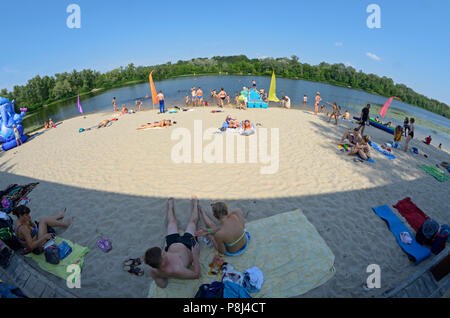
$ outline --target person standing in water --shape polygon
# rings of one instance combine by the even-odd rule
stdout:
[[[317,92],[315,99],[314,112],[315,115],[319,114],[318,113],[319,108],[319,104],[322,99],[320,96],[320,92]]]
[[[224,100],[226,99],[227,95],[227,94],[222,87],[221,89],[218,95],[217,94],[219,101],[219,107],[223,108],[224,106]]]
[[[113,97],[112,103],[114,108],[114,112],[118,111],[116,104],[116,97]]]

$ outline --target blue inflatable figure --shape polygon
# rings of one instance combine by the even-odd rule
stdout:
[[[2,144],[2,149],[6,151],[13,148],[17,146],[17,144],[14,133],[13,125],[15,125],[19,132],[22,143],[24,143],[27,139],[26,135],[23,134],[23,126],[19,123],[21,123],[26,113],[27,109],[23,108],[20,109],[21,113],[17,115],[14,110],[14,100],[11,104],[8,98],[0,97],[0,144]]]

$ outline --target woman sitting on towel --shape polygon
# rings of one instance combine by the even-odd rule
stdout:
[[[168,127],[172,125],[172,121],[170,120],[162,120],[162,121],[151,124],[144,124],[137,128],[137,130],[139,130],[151,128],[159,127],[163,128]],[[176,123],[175,121],[174,123]]]
[[[22,246],[36,254],[39,254],[43,252],[43,247],[47,241],[51,240],[55,235],[48,233],[48,227],[63,227],[67,228],[73,221],[74,217],[73,217],[66,221],[63,220],[66,209],[63,209],[58,215],[40,218],[38,222],[33,223],[30,214],[30,209],[23,205],[21,205],[13,209],[13,214],[17,217],[18,221],[15,228],[15,232],[19,241],[21,242]]]
[[[248,246],[250,237],[249,233],[245,229],[245,222],[243,214],[241,210],[237,209],[228,214],[228,206],[223,202],[218,202],[211,205],[214,217],[220,222],[220,226],[217,226],[207,215],[199,204],[199,210],[208,229],[201,229],[195,232],[195,236],[206,236],[213,244],[219,253],[229,256],[236,256],[242,254]]]
[[[368,143],[370,139],[368,136],[364,136],[361,143],[357,143],[348,154],[348,155],[352,155],[358,153],[362,159],[367,160],[370,158],[370,148],[369,143]]]

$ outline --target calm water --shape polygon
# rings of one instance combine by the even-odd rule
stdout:
[[[371,110],[371,116],[375,117],[380,107],[386,102],[387,98],[352,89],[325,84],[299,80],[277,78],[277,95],[280,99],[284,95],[291,97],[292,107],[300,107],[305,93],[308,97],[308,108],[311,109],[316,92],[320,91],[322,99],[331,103],[336,101],[344,111],[348,109],[352,115],[359,115],[362,107],[369,103],[373,106]],[[264,88],[268,93],[271,77],[245,76],[202,76],[194,77],[170,79],[155,83],[157,90],[162,90],[166,98],[166,106],[183,105],[186,94],[190,94],[191,86],[201,87],[205,97],[211,106],[210,89],[217,89],[218,92],[222,86],[229,93],[233,102],[236,93],[240,92],[243,86],[251,86],[251,80],[255,79],[258,89]],[[410,105],[394,100],[391,105],[387,115],[383,122],[391,121],[396,124],[402,124],[405,116],[416,118],[416,131],[418,140],[430,135],[433,139],[432,144],[437,145],[442,142],[444,148],[450,149],[450,119]],[[118,107],[124,104],[128,106],[134,106],[137,99],[151,94],[148,82],[136,85],[113,89],[106,92],[91,96],[81,100],[84,113],[91,113],[103,111],[113,111],[112,98],[116,97]],[[79,115],[76,102],[68,102],[47,107],[38,112],[27,117],[23,122],[26,132],[41,126],[50,117],[55,123]],[[143,99],[144,109],[152,109],[152,103],[151,98]],[[277,107],[279,103],[270,103],[269,107]]]

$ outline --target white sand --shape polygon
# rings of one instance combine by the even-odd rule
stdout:
[[[76,216],[73,226],[58,234],[89,248],[81,278],[82,288],[73,292],[83,297],[146,297],[151,279],[145,265],[145,276],[138,277],[122,271],[122,263],[126,258],[142,256],[147,248],[162,244],[165,234],[166,197],[176,197],[175,208],[180,227],[186,227],[191,211],[190,195],[196,193],[205,209],[212,200],[226,200],[231,208],[241,208],[249,221],[300,208],[323,237],[335,255],[336,275],[324,285],[308,293],[303,297],[369,297],[376,296],[395,286],[431,261],[433,257],[417,266],[410,262],[383,221],[372,211],[371,207],[386,204],[391,206],[408,196],[427,214],[441,223],[449,223],[449,183],[441,183],[418,168],[419,164],[434,164],[450,160],[449,154],[415,140],[410,144],[428,153],[429,159],[394,149],[396,160],[390,160],[373,149],[372,154],[376,164],[355,163],[352,158],[340,152],[332,141],[338,141],[346,129],[353,128],[355,123],[340,121],[338,127],[328,123],[323,115],[316,117],[311,111],[275,109],[242,111],[227,109],[225,113],[211,114],[211,108],[163,116],[178,121],[176,126],[165,129],[137,131],[136,126],[162,119],[155,111],[147,111],[122,117],[110,127],[78,133],[78,129],[94,126],[104,119],[112,119],[112,114],[100,113],[68,120],[55,129],[48,130],[22,146],[7,152],[0,152],[0,189],[12,183],[23,184],[36,181],[41,182],[30,196],[32,200],[29,205],[34,219],[54,213],[67,206],[67,216]],[[194,119],[203,120],[203,129],[221,126],[227,113],[241,120],[249,119],[265,128],[279,128],[279,169],[277,173],[266,175],[260,173],[260,168],[267,165],[262,163],[228,164],[175,164],[171,158],[172,147],[178,142],[170,140],[174,128],[185,127],[193,133]],[[366,269],[369,264],[379,264],[382,271],[382,289],[366,293],[361,287],[368,277]],[[374,127],[367,127],[366,132],[378,145],[390,141],[392,136]],[[107,255],[95,246],[101,234],[113,240],[113,250]],[[63,280],[48,275],[50,279],[65,287]]]

